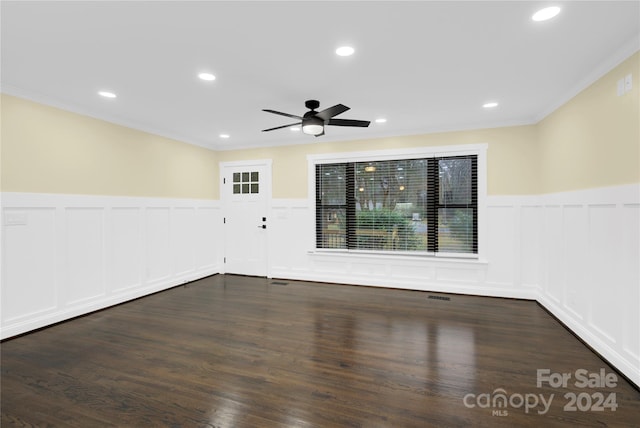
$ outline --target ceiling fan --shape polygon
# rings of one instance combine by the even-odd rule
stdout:
[[[334,117],[343,113],[350,108],[342,104],[338,104],[334,106],[318,112],[316,110],[320,104],[318,100],[307,100],[304,105],[310,110],[302,116],[299,116],[268,109],[263,109],[263,111],[300,120],[300,122],[262,130],[265,132],[290,127],[302,125],[302,131],[306,134],[317,136],[324,135],[324,125],[356,127],[369,127],[370,121],[346,119],[334,119]]]

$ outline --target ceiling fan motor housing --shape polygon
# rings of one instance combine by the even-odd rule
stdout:
[[[309,108],[309,109],[313,110],[317,109],[320,105],[319,101],[317,100],[307,100],[305,103],[305,107]]]
[[[312,114],[312,115],[307,116],[307,114],[306,113],[302,123],[303,126],[310,125],[317,125],[324,126],[325,122],[324,120]]]

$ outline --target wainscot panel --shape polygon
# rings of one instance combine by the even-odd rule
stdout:
[[[23,193],[6,192],[1,194],[2,228],[2,292],[0,337],[4,339],[80,315],[220,272],[221,252],[220,231],[221,217],[218,201],[208,200],[172,199]]]
[[[141,267],[143,266],[142,253],[141,209],[136,207],[130,208],[122,207],[112,208],[111,215],[111,229],[108,234],[111,240],[110,262],[113,268],[109,273],[107,283],[112,284],[112,290],[116,292],[122,291],[141,286]]]
[[[40,207],[31,209],[23,207],[3,209],[2,234],[3,238],[2,247],[2,322],[18,322],[24,318],[40,316],[55,310],[58,303],[58,297],[56,285],[57,255],[55,250],[56,238],[56,211],[54,207]],[[37,242],[39,245],[24,245]]]

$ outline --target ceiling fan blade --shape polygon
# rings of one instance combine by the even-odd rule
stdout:
[[[350,108],[342,104],[338,104],[336,105],[328,108],[316,114],[315,116],[320,118],[326,121],[350,109]]]
[[[370,121],[357,120],[343,119],[330,119],[327,124],[330,125],[338,126],[361,127],[368,127],[370,123]]]
[[[280,126],[272,128],[262,130],[262,132],[265,132],[280,129],[295,126],[297,126],[303,124],[300,122],[296,123]]]
[[[297,119],[302,120],[302,117],[295,115],[290,114],[268,109],[263,109],[263,111],[279,115]]]

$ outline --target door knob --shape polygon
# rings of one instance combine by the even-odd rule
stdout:
[[[266,229],[266,225],[262,224],[264,225],[262,225],[256,226],[261,229]]]

